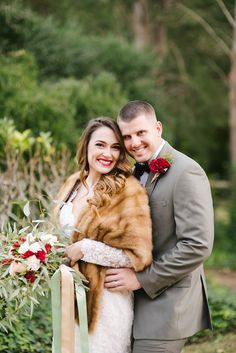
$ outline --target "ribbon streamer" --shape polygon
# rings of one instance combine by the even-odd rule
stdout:
[[[54,274],[51,279],[52,285],[51,293],[52,309],[53,340],[53,353],[74,353],[75,349],[75,301],[74,299],[76,294],[76,300],[78,309],[80,325],[80,333],[81,353],[89,353],[88,338],[88,325],[87,318],[86,295],[86,291],[88,289],[83,282],[88,282],[81,273],[65,265],[61,265],[59,269]]]

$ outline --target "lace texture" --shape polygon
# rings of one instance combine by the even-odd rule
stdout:
[[[131,336],[133,317],[133,292],[114,292],[112,293],[105,289],[104,288],[102,295],[98,322],[95,331],[92,335],[89,335],[89,353],[131,353]],[[77,324],[75,332],[75,353],[81,353],[79,327]]]
[[[84,262],[92,263],[104,266],[117,268],[120,267],[127,267],[131,268],[132,266],[131,262],[127,255],[125,254],[123,250],[111,247],[101,242],[89,239],[84,239],[80,241],[81,245],[81,250],[84,255],[81,260],[86,261]]]

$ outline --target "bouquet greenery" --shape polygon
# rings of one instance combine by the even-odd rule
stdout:
[[[6,330],[11,327],[13,322],[18,320],[19,316],[31,316],[35,305],[39,304],[40,297],[48,294],[50,290],[50,279],[52,275],[65,260],[64,253],[65,243],[60,242],[63,236],[63,230],[59,230],[52,224],[49,221],[41,220],[28,221],[24,220],[24,225],[17,226],[17,224],[9,225],[1,230],[0,241],[0,246],[1,250],[0,255],[0,329]],[[27,209],[25,207],[25,213],[29,215]]]

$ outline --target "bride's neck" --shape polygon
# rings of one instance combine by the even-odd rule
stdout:
[[[96,175],[88,174],[87,179],[86,177],[86,182],[88,186],[89,189],[94,189],[95,185],[96,185],[100,178],[100,175]]]

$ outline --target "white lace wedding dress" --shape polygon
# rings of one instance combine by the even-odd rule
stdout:
[[[129,353],[131,350],[130,344],[131,340],[131,334],[133,318],[133,293],[128,291],[118,292],[111,292],[104,288],[101,298],[100,309],[97,325],[93,334],[89,335],[89,353]],[[109,267],[132,267],[130,260],[122,250],[110,247],[98,241],[88,239],[83,239],[81,242],[83,255],[83,261]],[[63,227],[69,226],[68,230],[74,225],[75,221],[72,211],[73,205],[71,201],[67,201],[61,209],[59,216],[59,222]],[[80,341],[79,326],[76,324],[75,331],[75,353],[81,353],[80,346]]]

